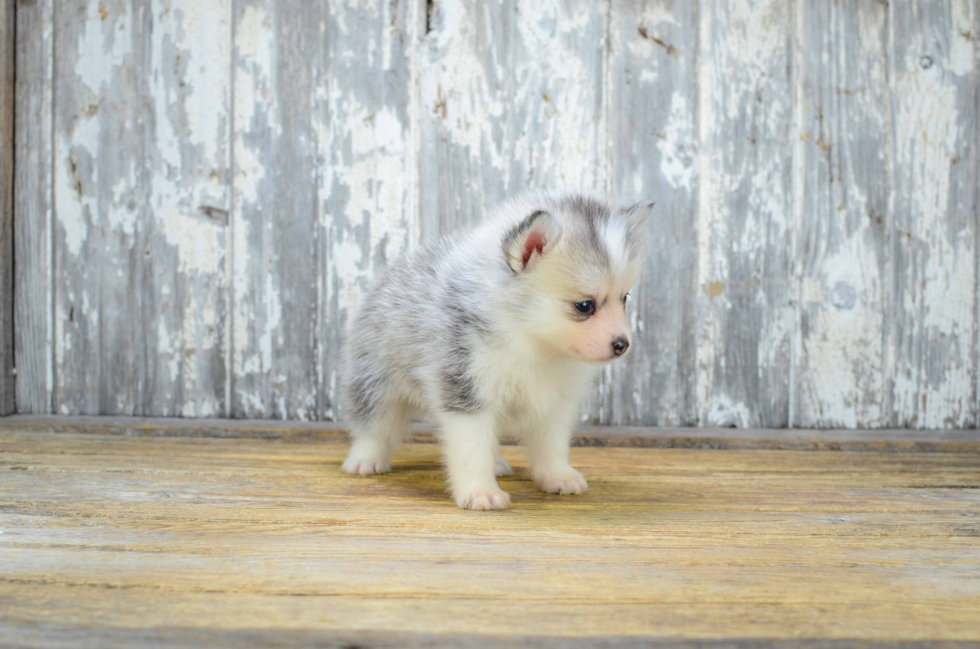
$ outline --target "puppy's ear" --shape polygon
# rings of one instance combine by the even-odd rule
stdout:
[[[650,201],[642,201],[622,210],[626,223],[627,228],[625,242],[630,259],[634,261],[639,261],[645,253],[646,240],[643,226],[651,215],[654,203]]]
[[[641,229],[650,216],[655,203],[651,201],[642,201],[624,209],[623,211],[630,229],[634,230]]]
[[[556,218],[546,211],[538,210],[527,217],[504,237],[503,248],[508,264],[515,273],[520,274],[525,272],[533,267],[540,257],[551,251],[561,235],[561,228]]]

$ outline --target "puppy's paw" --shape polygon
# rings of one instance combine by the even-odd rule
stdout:
[[[495,465],[495,470],[494,475],[497,477],[501,477],[510,476],[514,474],[513,470],[505,459],[497,457]]]
[[[342,465],[342,469],[345,473],[365,476],[370,475],[383,474],[391,471],[391,463],[378,458],[361,457],[351,454]]]
[[[571,467],[558,471],[548,472],[536,477],[535,481],[539,489],[544,492],[549,493],[568,495],[578,495],[586,492],[588,488],[588,484],[584,476],[578,471]]]
[[[455,499],[457,504],[460,508],[480,511],[503,510],[510,507],[510,499],[509,494],[499,489],[494,490],[477,490],[470,492],[462,492],[457,494]]]

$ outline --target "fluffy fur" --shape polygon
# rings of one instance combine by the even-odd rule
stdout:
[[[499,206],[481,227],[471,232],[451,235],[393,263],[368,294],[347,335],[343,393],[346,416],[351,420],[353,443],[343,471],[365,475],[389,472],[395,451],[412,417],[425,412],[436,417],[451,492],[459,508],[488,510],[508,508],[510,501],[494,477],[513,473],[496,451],[501,430],[515,434],[527,450],[530,476],[544,492],[577,495],[587,490],[586,478],[568,463],[568,448],[578,404],[599,366],[625,353],[631,337],[625,311],[626,295],[638,276],[644,249],[643,225],[652,210],[652,202],[616,209],[594,196],[530,193]]]

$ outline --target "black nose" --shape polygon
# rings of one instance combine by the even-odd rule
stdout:
[[[629,346],[628,340],[624,337],[620,337],[612,342],[612,347],[615,355],[620,356],[624,354],[627,350]]]

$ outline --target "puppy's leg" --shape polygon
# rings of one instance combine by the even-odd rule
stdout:
[[[342,466],[342,470],[347,473],[365,475],[381,474],[389,472],[394,454],[408,425],[411,412],[407,404],[397,401],[386,404],[386,409],[371,421],[355,424],[351,431],[352,445],[347,458]]]
[[[494,475],[497,477],[503,477],[510,476],[514,474],[513,470],[505,459],[497,455],[495,463],[495,468]]]
[[[570,494],[581,494],[587,491],[588,485],[583,475],[571,466],[568,459],[570,440],[575,411],[572,407],[568,412],[558,413],[555,416],[525,427],[522,436],[529,462],[529,472],[539,489],[547,493]]]
[[[497,463],[497,441],[493,415],[486,413],[471,414],[441,413],[439,417],[441,427],[440,434],[451,492],[458,506],[465,509],[484,510],[500,510],[508,508],[510,504],[509,495],[500,489],[495,478]]]

